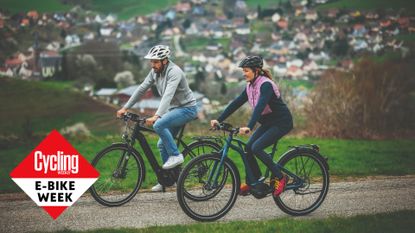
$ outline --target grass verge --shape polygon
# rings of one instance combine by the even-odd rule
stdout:
[[[391,9],[398,10],[402,8],[407,10],[412,13],[415,9],[415,1],[399,0],[392,1],[388,0],[367,0],[363,1],[359,0],[338,0],[340,1],[335,1],[325,4],[318,6],[317,9],[320,10],[341,8],[361,10],[365,10],[386,9]]]
[[[316,219],[286,218],[262,221],[239,221],[224,223],[198,223],[189,225],[159,226],[140,229],[132,229],[128,228],[122,229],[101,229],[90,231],[59,231],[62,232],[103,232],[126,233],[145,233],[149,232],[154,233],[178,233],[184,232],[188,233],[199,232],[211,232],[232,233],[236,232],[241,233],[278,232],[282,233],[289,232],[300,232],[304,233],[321,232],[330,233],[328,232],[345,233],[376,233],[383,232],[406,233],[412,233],[415,226],[415,210],[407,210],[391,213],[387,213],[371,215],[362,215],[351,217],[330,217],[326,219]]]
[[[338,180],[346,179],[350,177],[385,176],[411,175],[415,174],[415,155],[412,140],[393,140],[373,141],[306,138],[302,139],[296,138],[286,138],[280,141],[277,157],[281,155],[284,151],[288,150],[290,145],[309,144],[313,143],[319,145],[321,149],[320,152],[329,159],[330,171],[330,175]],[[15,148],[10,148],[0,151],[0,183],[2,184],[0,192],[19,192],[20,190],[12,181],[9,177],[11,170],[21,162],[40,141],[34,141]],[[101,150],[112,143],[121,141],[120,135],[114,136],[104,136],[85,139],[81,139],[73,138],[69,140],[76,149],[85,157],[90,161]],[[156,183],[156,178],[146,158],[144,158],[146,165],[146,179],[143,184],[142,188],[148,188]],[[232,152],[229,157],[235,161],[240,171],[242,180],[244,180],[245,176],[242,160],[239,155]],[[155,154],[156,158],[161,160],[156,145],[157,141],[157,137],[153,135],[149,135],[148,139],[151,147]],[[186,139],[191,142],[191,137]],[[259,162],[263,169],[262,163]],[[277,160],[276,156],[273,160]]]

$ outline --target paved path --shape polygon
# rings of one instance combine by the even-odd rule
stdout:
[[[191,224],[196,222],[182,212],[177,201],[175,191],[166,193],[140,193],[129,203],[121,207],[113,208],[103,207],[88,196],[83,197],[70,207],[55,221],[31,200],[9,201],[0,201],[0,232],[52,231],[65,229],[84,230],[100,228],[118,228],[122,227],[139,228],[158,225]],[[329,216],[350,216],[360,214],[367,214],[389,212],[406,209],[415,210],[415,177],[396,177],[383,180],[369,180],[365,181],[332,183],[327,198],[320,208],[308,216],[299,218],[323,218]],[[244,220],[259,220],[279,218],[288,216],[278,209],[270,197],[259,200],[249,197],[238,197],[234,207],[221,221]]]

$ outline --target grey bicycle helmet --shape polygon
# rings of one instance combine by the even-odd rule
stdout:
[[[170,54],[171,52],[168,46],[164,45],[157,45],[153,47],[152,47],[144,58],[147,59],[163,60],[163,59],[171,57],[170,56]]]
[[[263,66],[263,61],[262,57],[258,56],[248,56],[242,60],[239,64],[239,67],[259,68],[262,68]]]

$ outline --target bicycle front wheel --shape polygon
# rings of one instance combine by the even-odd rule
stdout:
[[[92,164],[99,173],[100,175],[98,179],[90,189],[90,193],[96,201],[105,206],[111,207],[123,205],[129,201],[135,196],[142,184],[145,170],[143,159],[135,149],[130,150],[126,144],[114,144],[99,152],[92,162]]]
[[[190,161],[193,158],[206,154],[211,154],[217,152],[221,149],[221,146],[217,143],[211,140],[200,140],[193,142],[188,145],[183,152],[184,158],[185,156],[186,161]],[[219,187],[215,192],[204,193],[200,193],[197,195],[192,195],[192,194],[185,191],[184,194],[186,197],[191,199],[195,201],[200,200],[206,200],[210,198],[220,191]],[[226,177],[222,177],[221,185],[223,186],[225,181],[226,181]],[[203,169],[202,167],[198,169]]]
[[[238,170],[231,160],[225,159],[224,163],[220,167],[220,162],[221,158],[219,154],[209,154],[194,158],[189,163],[182,171],[177,184],[177,195],[179,203],[184,212],[190,217],[199,221],[214,221],[224,216],[232,207],[236,200],[240,184],[240,178]],[[208,198],[193,199],[199,196]]]
[[[292,150],[279,160],[279,164],[295,175],[288,175],[288,182],[286,186],[286,190],[277,197],[274,197],[274,201],[283,212],[295,216],[299,216],[309,214],[318,208],[324,200],[327,194],[329,186],[329,178],[328,167],[322,156],[317,151],[306,148]]]

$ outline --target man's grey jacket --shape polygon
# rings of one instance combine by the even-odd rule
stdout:
[[[179,66],[178,66],[171,61],[170,60],[163,72],[160,74],[155,73],[153,68],[149,73],[143,82],[139,86],[135,91],[128,101],[123,107],[128,109],[132,107],[145,93],[151,86],[155,83],[157,89],[161,97],[161,101],[157,111],[155,115],[162,116],[169,110],[174,108],[181,107],[188,107],[196,105],[196,101],[194,97],[193,93],[189,87],[184,73]]]

